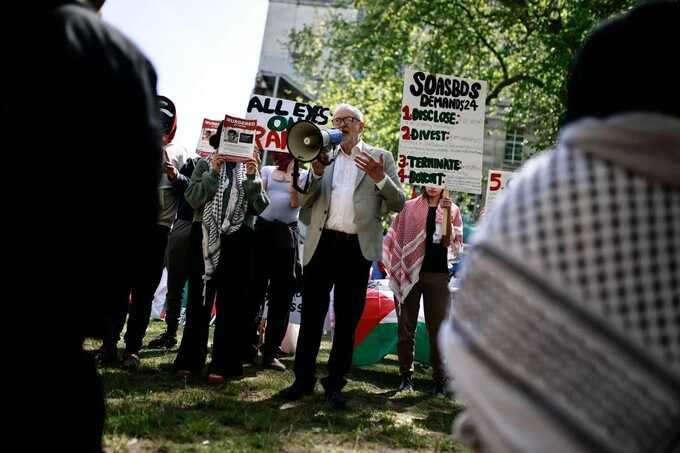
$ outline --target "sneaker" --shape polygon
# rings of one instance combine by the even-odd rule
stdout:
[[[447,392],[445,384],[440,382],[435,382],[432,391],[433,396],[440,398],[447,398],[448,396],[448,392]]]
[[[219,385],[224,383],[225,379],[222,375],[214,374],[213,375],[212,373],[208,375],[208,384],[215,385]]]
[[[398,390],[400,392],[413,392],[414,390],[412,380],[413,379],[409,376],[403,376],[400,384]]]
[[[312,395],[314,391],[314,386],[308,387],[303,386],[297,383],[293,383],[291,386],[283,390],[278,395],[283,399],[287,401],[295,401],[300,399],[305,396]]]
[[[140,361],[138,354],[134,353],[126,353],[124,358],[121,364],[121,368],[130,371],[134,371],[139,367]]]
[[[176,337],[165,332],[149,342],[148,344],[148,348],[155,349],[159,349],[164,348],[169,349],[174,347],[177,343]]]
[[[286,367],[278,358],[274,357],[263,357],[262,361],[262,365],[267,368],[270,368],[274,370],[281,371],[286,371]]]

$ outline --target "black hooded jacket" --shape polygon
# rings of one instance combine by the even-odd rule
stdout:
[[[32,303],[42,325],[35,328],[50,341],[72,341],[85,336],[97,336],[112,293],[118,282],[120,271],[135,252],[141,248],[158,215],[158,188],[162,151],[156,95],[156,74],[151,64],[127,38],[106,23],[85,3],[50,1],[34,5],[34,11],[17,19],[21,29],[16,35],[8,59],[12,80],[8,105],[10,134],[9,147],[18,157],[9,180],[18,204],[17,234],[20,251],[17,262],[26,303]]]

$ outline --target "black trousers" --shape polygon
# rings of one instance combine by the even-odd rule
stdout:
[[[127,317],[127,328],[125,336],[125,352],[138,353],[141,348],[144,336],[149,323],[154,295],[161,279],[169,231],[168,227],[156,225],[149,237],[144,241],[140,250],[135,256],[130,257],[129,270],[125,271],[121,286],[115,290],[113,296],[114,302],[111,306],[113,312],[109,316],[107,331],[104,340],[104,346],[108,349],[114,350]],[[131,296],[131,303],[127,302]]]
[[[184,220],[177,219],[174,224],[168,240],[166,255],[167,281],[167,293],[165,305],[166,312],[165,319],[168,334],[175,336],[177,332],[184,288],[189,276],[189,264],[190,260],[189,256],[191,228],[192,222]]]
[[[209,324],[214,298],[205,301],[203,296],[204,286],[203,282],[204,264],[202,250],[202,222],[193,222],[191,227],[188,260],[188,289],[186,315],[186,320],[178,353],[173,365],[175,371],[180,370],[188,370],[196,374],[200,373],[205,365],[208,349]]]
[[[260,318],[259,314],[264,304],[265,296],[268,292],[268,307],[265,334],[265,340],[262,346],[262,352],[265,357],[276,356],[279,347],[285,335],[289,321],[290,307],[296,288],[295,269],[297,262],[297,227],[279,222],[270,222],[260,218],[256,224],[255,239],[256,257],[255,261],[252,303],[253,314],[249,315],[254,321],[252,329],[255,334]]]
[[[330,289],[334,286],[334,302],[335,326],[332,347],[328,363],[329,376],[322,381],[327,391],[340,390],[346,383],[345,377],[351,367],[355,331],[364,309],[370,266],[371,262],[365,259],[361,251],[357,235],[350,235],[324,229],[313,257],[304,270],[301,323],[297,346],[294,370],[297,384],[307,388],[312,387],[315,381],[316,362],[323,330],[324,321],[328,310]]]
[[[249,345],[247,333],[251,324],[247,314],[251,313],[250,304],[250,288],[252,284],[253,255],[252,251],[253,231],[245,225],[232,235],[221,235],[220,260],[214,274],[205,286],[205,297],[203,297],[202,277],[204,268],[201,244],[202,238],[201,223],[193,223],[191,234],[191,257],[187,317],[179,352],[174,363],[174,370],[188,370],[198,374],[202,369],[207,355],[207,343],[209,332],[209,323],[213,300],[216,304],[216,319],[213,340],[212,359],[208,372],[225,376],[237,376],[243,373],[242,362],[243,352]]]
[[[216,319],[213,339],[212,358],[208,372],[225,376],[240,376],[243,372],[243,360],[250,345],[248,335],[250,323],[249,314],[253,312],[250,306],[252,304],[251,293],[253,282],[253,273],[254,255],[252,251],[254,236],[254,231],[244,225],[236,232],[228,236],[222,235],[221,240],[221,258],[213,278],[207,284],[206,295],[212,291],[216,291]]]

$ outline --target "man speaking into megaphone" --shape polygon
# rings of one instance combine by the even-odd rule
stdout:
[[[321,381],[328,401],[336,409],[346,408],[346,400],[340,393],[346,382],[345,377],[351,366],[355,330],[364,308],[370,264],[382,258],[382,233],[381,216],[389,211],[398,212],[404,207],[405,197],[397,177],[394,160],[390,152],[369,145],[360,139],[365,126],[362,112],[350,105],[342,104],[337,107],[332,121],[333,127],[343,132],[336,158],[329,161],[322,151],[312,162],[312,181],[303,198],[300,218],[307,226],[303,257],[304,273],[301,323],[294,368],[295,382],[281,394],[286,400],[296,400],[313,392],[316,380],[316,359],[319,349],[324,321],[328,309],[330,289],[334,286],[335,331],[328,365],[329,375]]]

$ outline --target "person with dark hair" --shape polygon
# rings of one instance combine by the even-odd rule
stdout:
[[[450,245],[457,256],[463,249],[463,223],[460,209],[448,198],[443,196],[443,188],[425,187],[421,195],[406,202],[404,208],[393,221],[383,243],[383,251],[391,289],[394,295],[398,318],[398,340],[397,349],[400,367],[401,380],[399,391],[413,391],[412,376],[414,369],[415,336],[419,313],[421,295],[423,299],[425,321],[429,336],[430,350],[430,360],[433,370],[433,396],[446,396],[446,378],[437,342],[439,328],[446,316],[450,300],[448,262],[448,252]],[[444,232],[444,212],[448,215],[448,227]]]
[[[187,156],[186,148],[172,143],[177,127],[176,109],[174,103],[164,95],[157,98],[163,143],[164,169],[159,186],[159,217],[155,228],[145,239],[142,245],[130,257],[130,261],[126,267],[127,271],[126,279],[115,296],[118,298],[117,309],[110,319],[111,326],[99,352],[99,360],[105,363],[115,361],[117,357],[117,343],[125,322],[126,314],[128,315],[125,337],[125,349],[121,367],[128,370],[135,370],[140,364],[139,354],[150,318],[154,295],[162,276],[166,248],[171,227],[176,215],[180,194],[175,170],[182,166]]]
[[[194,210],[194,222],[191,229],[189,291],[186,323],[180,348],[173,366],[179,378],[201,373],[206,358],[210,314],[215,299],[217,312],[213,339],[212,360],[209,366],[208,383],[220,384],[228,377],[233,378],[243,376],[243,352],[249,345],[247,332],[252,323],[248,320],[250,292],[252,288],[253,257],[252,253],[255,219],[267,206],[269,202],[257,173],[259,157],[256,153],[252,159],[243,163],[229,162],[226,156],[214,154],[209,158],[202,158],[197,163],[184,196]],[[215,135],[210,138],[210,145],[217,151],[224,124],[220,123]]]
[[[6,117],[10,149],[21,150],[20,165],[23,169],[9,185],[19,188],[30,209],[22,209],[17,247],[5,249],[21,272],[15,281],[23,294],[18,300],[39,315],[31,318],[32,336],[38,348],[23,356],[26,366],[20,366],[21,400],[18,420],[11,425],[32,433],[25,448],[37,451],[101,452],[105,413],[103,393],[92,356],[83,350],[83,340],[88,337],[101,338],[112,301],[110,295],[119,285],[128,260],[152,232],[158,216],[158,192],[162,147],[155,93],[156,75],[151,63],[125,36],[101,20],[97,13],[84,2],[69,1],[20,2],[17,16],[22,26],[7,58],[12,79]],[[26,146],[25,137],[35,133],[35,118],[46,130],[34,146]],[[133,162],[120,172],[120,162]]]
[[[297,225],[300,206],[298,193],[292,186],[293,157],[288,153],[276,153],[276,166],[264,166],[261,170],[263,186],[268,196],[270,203],[257,219],[255,230],[255,277],[252,308],[259,312],[265,301],[265,295],[268,294],[266,326],[263,344],[261,348],[263,365],[276,370],[285,371],[285,365],[279,361],[279,347],[285,335],[289,318],[289,308],[297,287],[297,282],[302,279],[298,253],[298,234]],[[301,171],[300,182],[304,181],[307,171]],[[252,317],[257,321],[258,317]]]
[[[529,161],[476,231],[472,251],[466,258],[464,273],[447,325],[441,328],[440,341],[458,398],[465,402],[466,412],[457,422],[458,437],[480,452],[667,452],[680,450],[680,167],[680,68],[669,60],[669,44],[677,42],[680,2],[648,2],[594,28],[577,55],[568,82],[565,122],[556,148]]]

